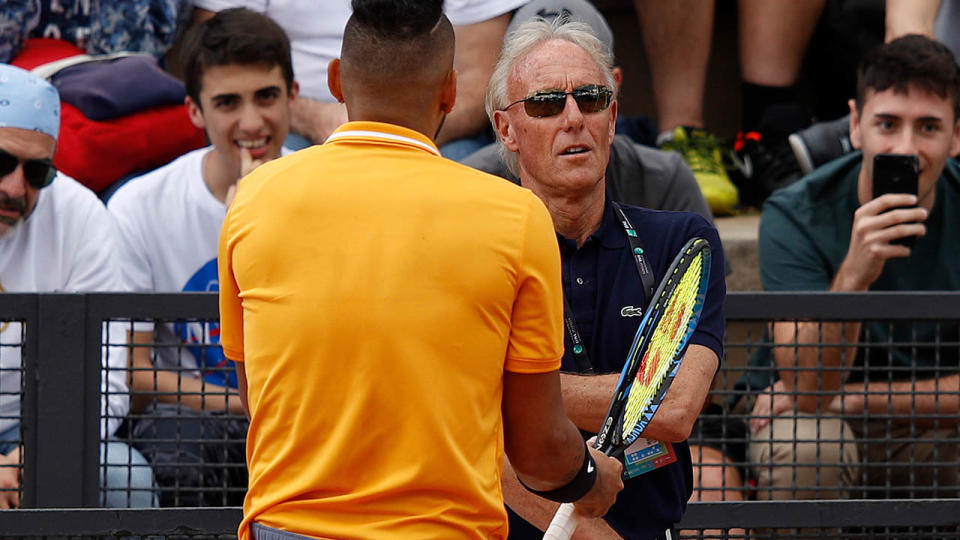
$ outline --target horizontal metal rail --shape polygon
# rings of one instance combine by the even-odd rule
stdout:
[[[735,527],[752,529],[784,527],[814,529],[867,526],[876,527],[898,527],[921,526],[953,527],[960,526],[960,499],[898,499],[894,500],[857,500],[710,502],[691,503],[677,528],[690,529],[729,528]],[[29,509],[0,511],[0,528],[5,536],[74,536],[221,535],[235,534],[243,513],[239,507],[213,508],[125,509]]]

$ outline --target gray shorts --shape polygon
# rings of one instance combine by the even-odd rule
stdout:
[[[251,526],[251,532],[254,540],[317,540],[311,537],[281,530],[270,527],[254,522]]]

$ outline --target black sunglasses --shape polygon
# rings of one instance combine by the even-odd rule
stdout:
[[[23,172],[27,182],[31,186],[36,189],[41,189],[49,185],[53,180],[56,175],[57,171],[50,159],[36,159],[24,160],[0,148],[0,177],[6,176],[16,170],[21,162],[23,165]]]
[[[608,109],[614,93],[610,88],[602,85],[591,84],[579,87],[570,92],[556,91],[538,91],[527,97],[514,102],[502,109],[504,111],[519,103],[524,103],[524,109],[527,115],[538,118],[559,115],[565,108],[567,95],[572,95],[582,113],[595,113]]]

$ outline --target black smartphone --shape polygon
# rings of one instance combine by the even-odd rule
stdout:
[[[873,199],[889,193],[905,193],[918,195],[918,185],[919,165],[917,156],[906,154],[878,154],[874,157],[873,170]],[[894,240],[893,243],[912,247],[916,239],[915,235]]]

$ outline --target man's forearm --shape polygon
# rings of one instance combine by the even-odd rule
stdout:
[[[831,398],[822,396],[821,392],[836,392],[841,388],[847,372],[856,357],[856,343],[861,327],[860,322],[779,322],[774,324],[775,359],[780,377],[788,391],[797,391],[796,400],[798,409],[805,412],[815,412],[825,409]]]
[[[159,369],[151,372],[139,372],[134,375],[134,398],[140,408],[150,400],[166,403],[182,404],[196,410],[204,410],[225,411],[237,414],[243,413],[242,403],[236,390],[182,374],[176,371]]]
[[[887,0],[885,7],[885,43],[894,39],[909,34],[922,34],[934,39],[934,26],[941,0]]]
[[[955,374],[937,378],[914,381],[851,383],[844,385],[843,394],[836,399],[831,407],[832,411],[841,414],[894,415],[904,417],[894,421],[905,421],[921,423],[927,425],[935,422],[953,424],[957,423],[960,412],[960,375]]]
[[[592,433],[597,433],[602,426],[620,374],[590,375],[582,375],[567,373],[561,373],[561,385],[565,410],[567,415],[579,429]]]
[[[686,440],[707,397],[719,361],[716,355],[710,348],[693,343],[687,350],[680,368],[656,414],[642,433],[644,437],[663,441],[676,442]],[[561,374],[561,382],[564,404],[567,414],[580,429],[593,433],[599,431],[603,424],[619,378],[621,374],[591,375]]]
[[[436,140],[437,144],[441,145],[456,139],[473,135],[484,129],[488,123],[484,107],[484,99],[488,84],[499,55],[502,41],[511,17],[510,12],[475,24],[455,26],[456,46],[454,66],[457,71],[457,94],[455,106],[445,120]]]
[[[291,130],[317,144],[322,144],[331,133],[348,120],[344,104],[333,102],[322,102],[300,96],[291,103]]]
[[[542,531],[547,528],[560,504],[536,496],[523,487],[517,479],[516,474],[512,468],[508,459],[505,459],[502,480],[504,500],[507,506],[525,520]],[[573,538],[594,539],[608,539],[617,540],[621,538],[618,534],[611,529],[601,517],[594,519],[582,519]]]

